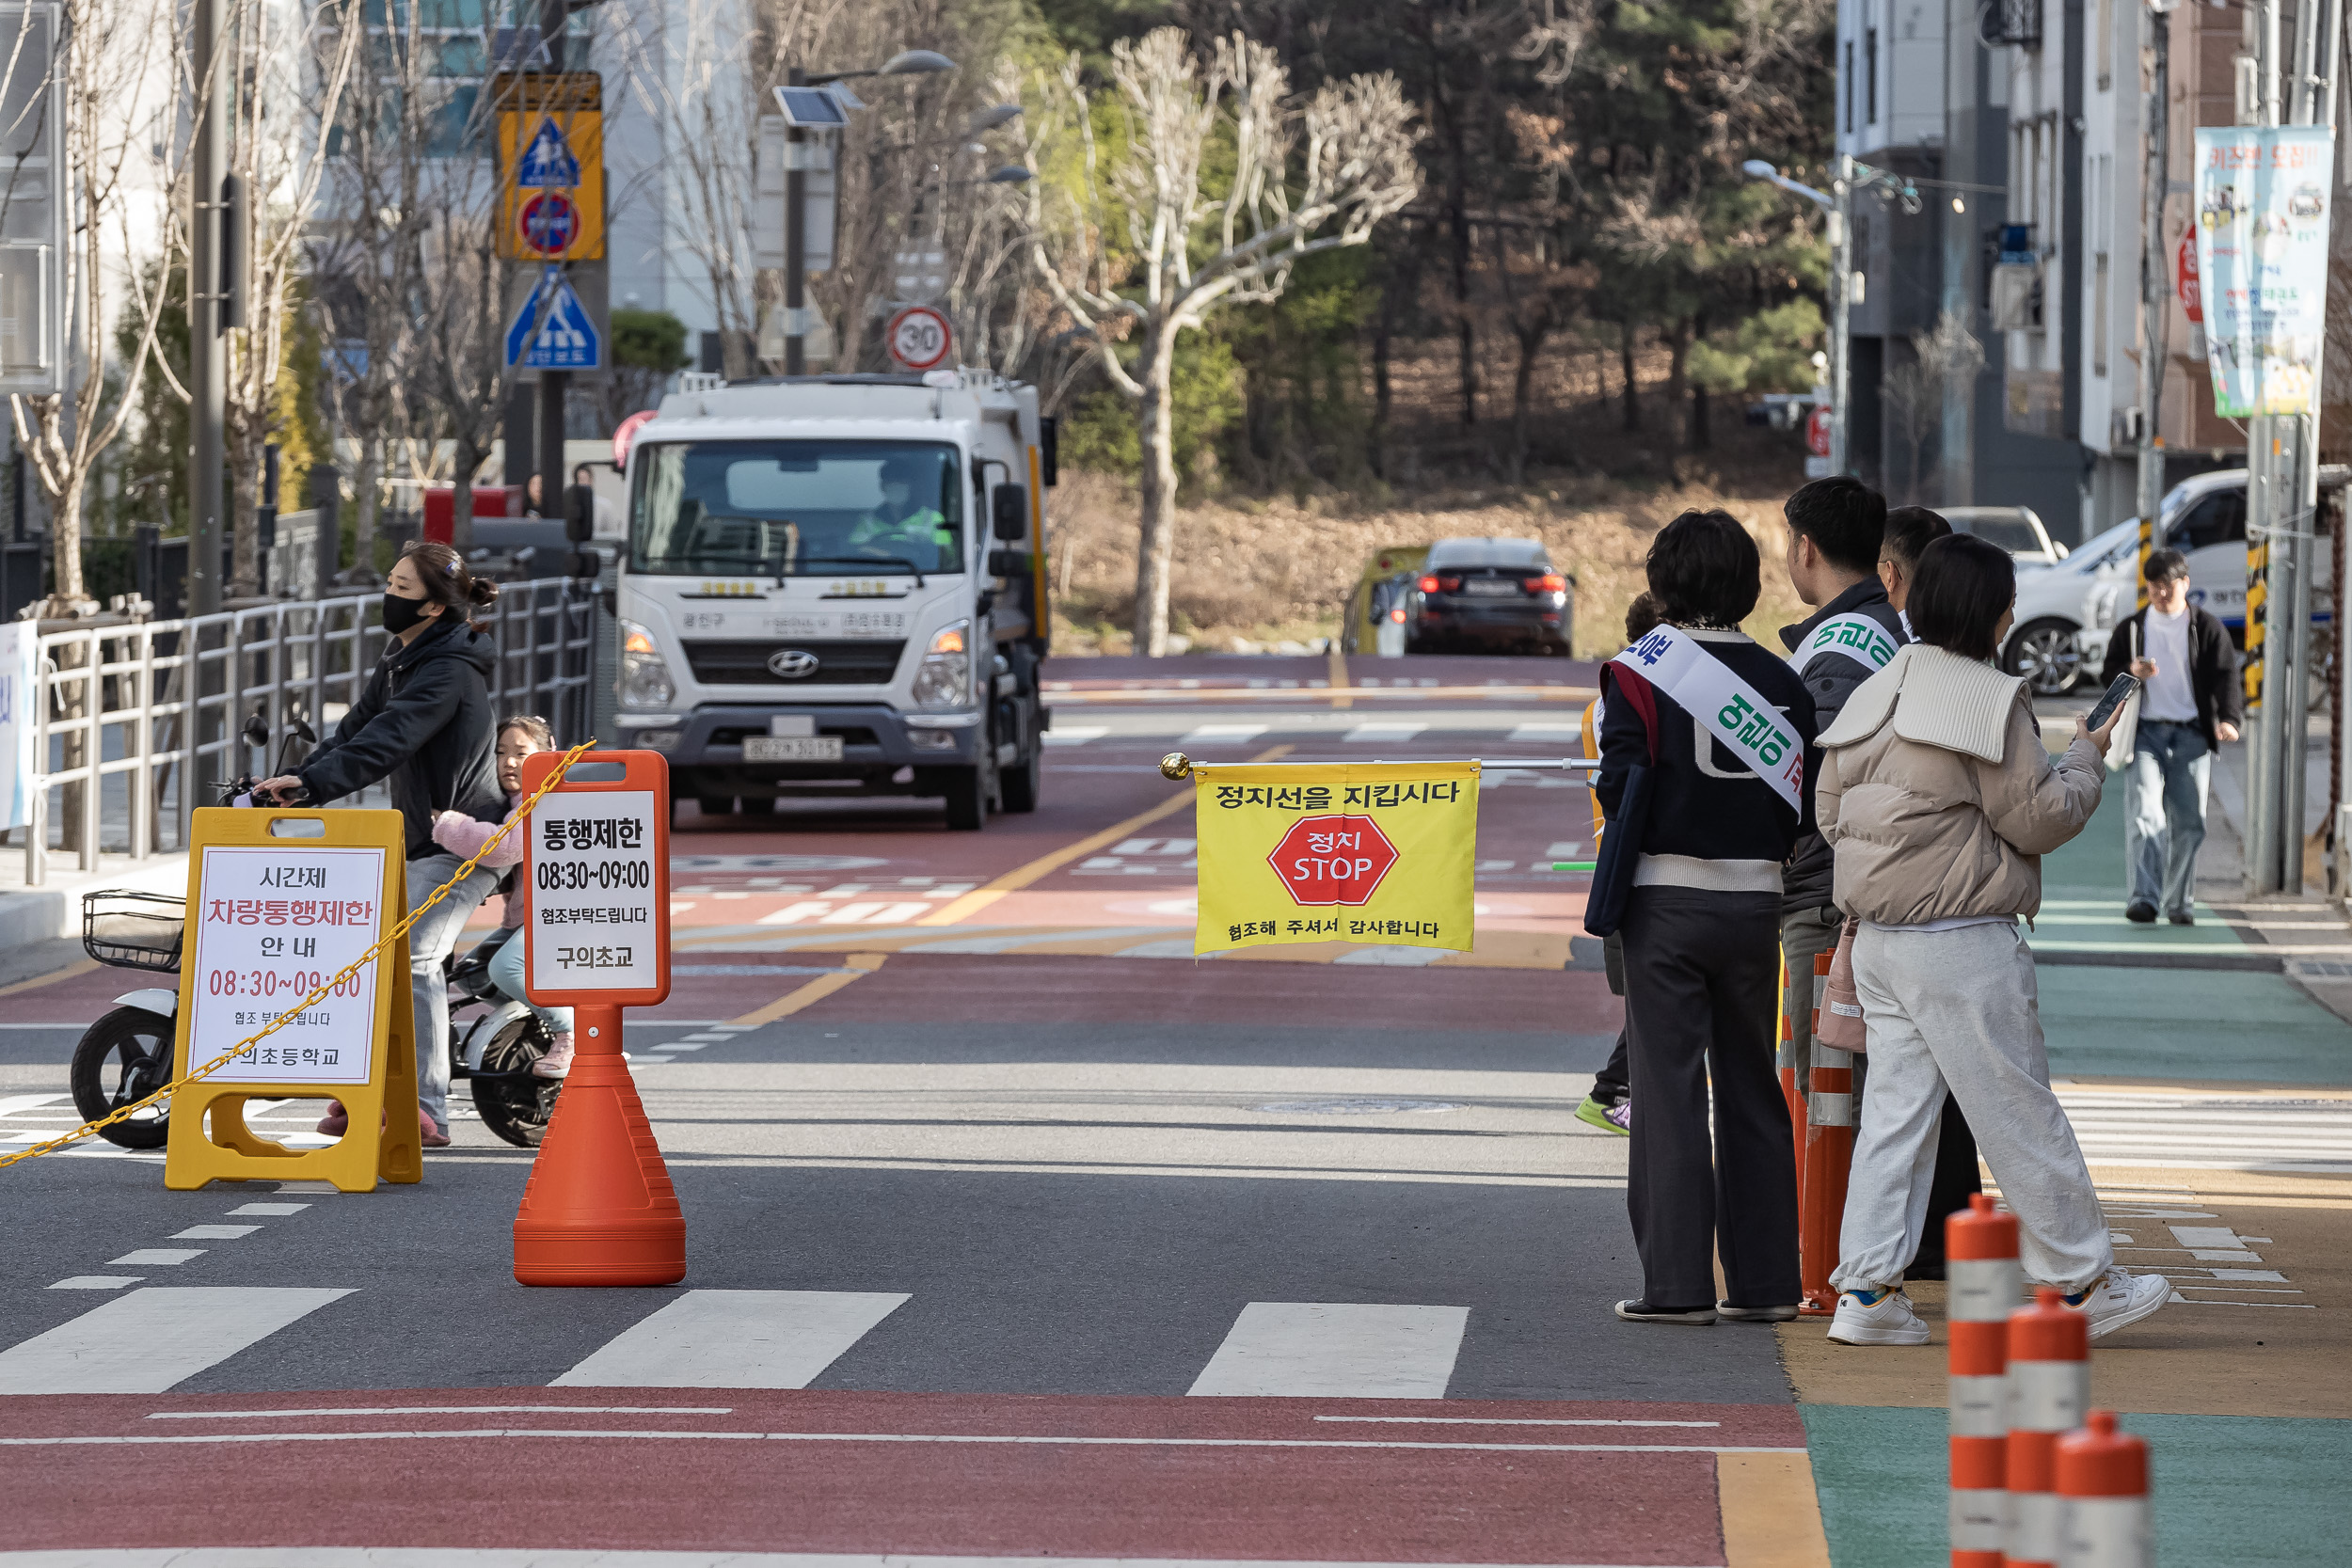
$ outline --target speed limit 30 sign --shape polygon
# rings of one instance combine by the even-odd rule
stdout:
[[[907,370],[919,372],[936,369],[946,361],[952,350],[952,330],[946,317],[938,310],[927,306],[909,306],[894,316],[887,326],[886,341],[892,359]]]

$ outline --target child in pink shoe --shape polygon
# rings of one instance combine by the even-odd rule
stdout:
[[[508,799],[510,823],[520,801],[522,761],[532,754],[556,749],[550,725],[543,718],[516,715],[501,721],[495,753],[497,783]],[[528,891],[520,875],[510,878],[501,920],[502,927],[518,932],[501,947],[487,965],[490,978],[505,995],[529,1003],[525,984],[525,942],[519,930],[528,916]],[[574,1053],[572,1015],[569,1009],[531,1006],[552,1042],[551,1049],[532,1067],[535,1075],[551,1078],[565,1077]],[[442,813],[434,822],[434,841],[461,857],[471,858],[499,831],[497,826],[453,811]],[[527,831],[519,824],[480,863],[487,869],[517,867],[526,850]]]

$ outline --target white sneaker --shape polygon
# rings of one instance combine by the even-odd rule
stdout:
[[[2089,1321],[2089,1336],[2094,1339],[2149,1318],[2170,1299],[2172,1289],[2168,1278],[2154,1275],[2135,1275],[2119,1266],[2113,1266],[2099,1279],[2081,1292],[2065,1297],[2067,1306],[2083,1312]]]
[[[1866,1303],[1851,1291],[1840,1294],[1828,1338],[1831,1341],[1850,1345],[1922,1345],[1930,1342],[1930,1326],[1916,1315],[1907,1295],[1900,1289],[1889,1289],[1874,1303]]]

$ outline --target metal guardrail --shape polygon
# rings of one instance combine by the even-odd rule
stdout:
[[[52,853],[71,853],[85,871],[98,868],[102,850],[137,862],[185,847],[196,806],[212,803],[211,783],[274,767],[296,716],[323,737],[361,690],[386,647],[378,594],[358,593],[309,601],[276,603],[183,620],[98,624],[45,631],[39,637],[29,828],[24,831],[24,886],[42,886]],[[497,713],[534,712],[549,721],[562,746],[588,738],[593,729],[597,607],[593,586],[548,578],[503,583],[499,602],[485,613],[500,650],[488,685]],[[269,733],[266,748],[252,746],[242,731],[256,713]]]

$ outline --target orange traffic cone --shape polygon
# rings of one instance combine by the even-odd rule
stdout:
[[[514,1277],[525,1285],[612,1287],[675,1285],[686,1273],[684,1222],[679,1203],[621,1052],[620,1008],[580,1007],[574,1027],[577,1050],[514,1223]]]

